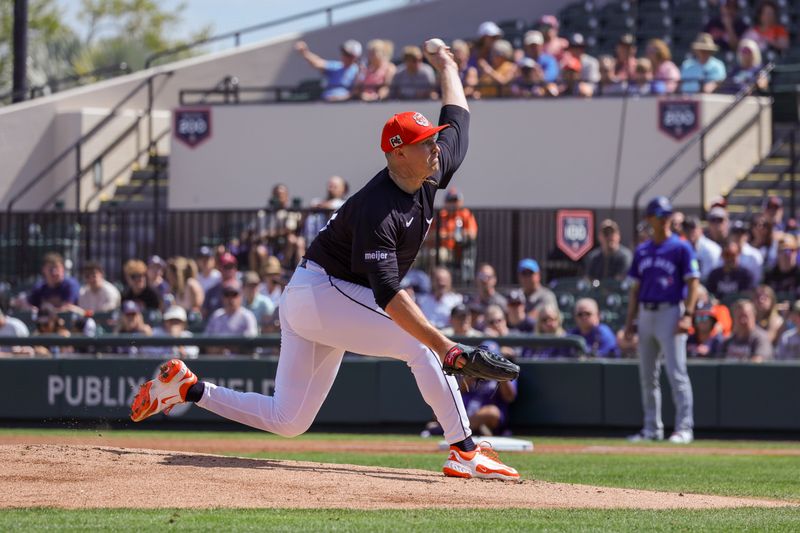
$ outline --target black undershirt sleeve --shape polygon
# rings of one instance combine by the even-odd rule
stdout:
[[[468,136],[470,113],[462,107],[453,105],[442,106],[439,119],[439,125],[447,124],[451,125],[440,132],[437,140],[440,150],[440,175],[435,178],[439,189],[445,189],[465,158],[469,143]]]

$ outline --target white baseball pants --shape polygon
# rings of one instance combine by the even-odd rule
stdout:
[[[196,405],[227,418],[260,429],[287,437],[299,436],[310,427],[334,382],[345,351],[366,355],[388,357],[405,361],[412,371],[420,391],[444,430],[444,438],[452,444],[471,436],[468,419],[455,377],[445,375],[437,355],[393,322],[376,303],[371,289],[328,276],[321,267],[308,260],[306,267],[297,269],[281,298],[279,309],[281,329],[281,347],[276,376],[274,396],[240,392],[206,383],[203,397]]]

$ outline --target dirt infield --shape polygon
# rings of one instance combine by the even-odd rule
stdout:
[[[205,453],[236,454],[279,452],[341,452],[364,453],[399,453],[408,454],[437,452],[438,439],[421,440],[416,442],[402,441],[338,439],[267,439],[259,437],[235,439],[226,438],[194,439],[167,438],[163,437],[148,438],[146,431],[139,436],[118,436],[101,433],[82,432],[73,436],[57,435],[0,435],[0,444],[59,444],[105,446],[128,448],[142,448]],[[689,447],[669,445],[615,446],[556,444],[535,445],[535,454],[563,453],[623,455],[746,455],[800,456],[800,448],[732,448],[703,446],[701,442]]]
[[[128,508],[346,508],[351,509],[480,507],[485,508],[575,508],[700,509],[750,506],[771,507],[792,505],[782,501],[631,490],[526,480],[520,483],[451,479],[438,472],[290,461],[242,458],[174,451],[64,444],[17,444],[0,446],[0,494],[0,508],[36,507],[81,508],[123,507]],[[477,492],[482,495],[478,506],[474,497]]]

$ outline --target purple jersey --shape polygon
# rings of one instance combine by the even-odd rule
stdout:
[[[676,305],[685,297],[686,279],[700,278],[699,265],[691,245],[672,235],[659,245],[650,240],[637,247],[628,275],[639,282],[639,301],[643,303],[659,303],[666,302]]]

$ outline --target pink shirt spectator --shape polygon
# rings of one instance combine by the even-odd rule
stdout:
[[[390,63],[385,63],[380,65],[377,69],[371,70],[368,68],[364,69],[359,77],[357,84],[363,88],[362,94],[378,97],[378,89],[383,86],[387,85],[387,78],[390,71],[394,69],[394,66]]]
[[[671,61],[665,61],[659,65],[654,73],[655,85],[663,87],[665,93],[674,93],[680,80],[680,69]]]

